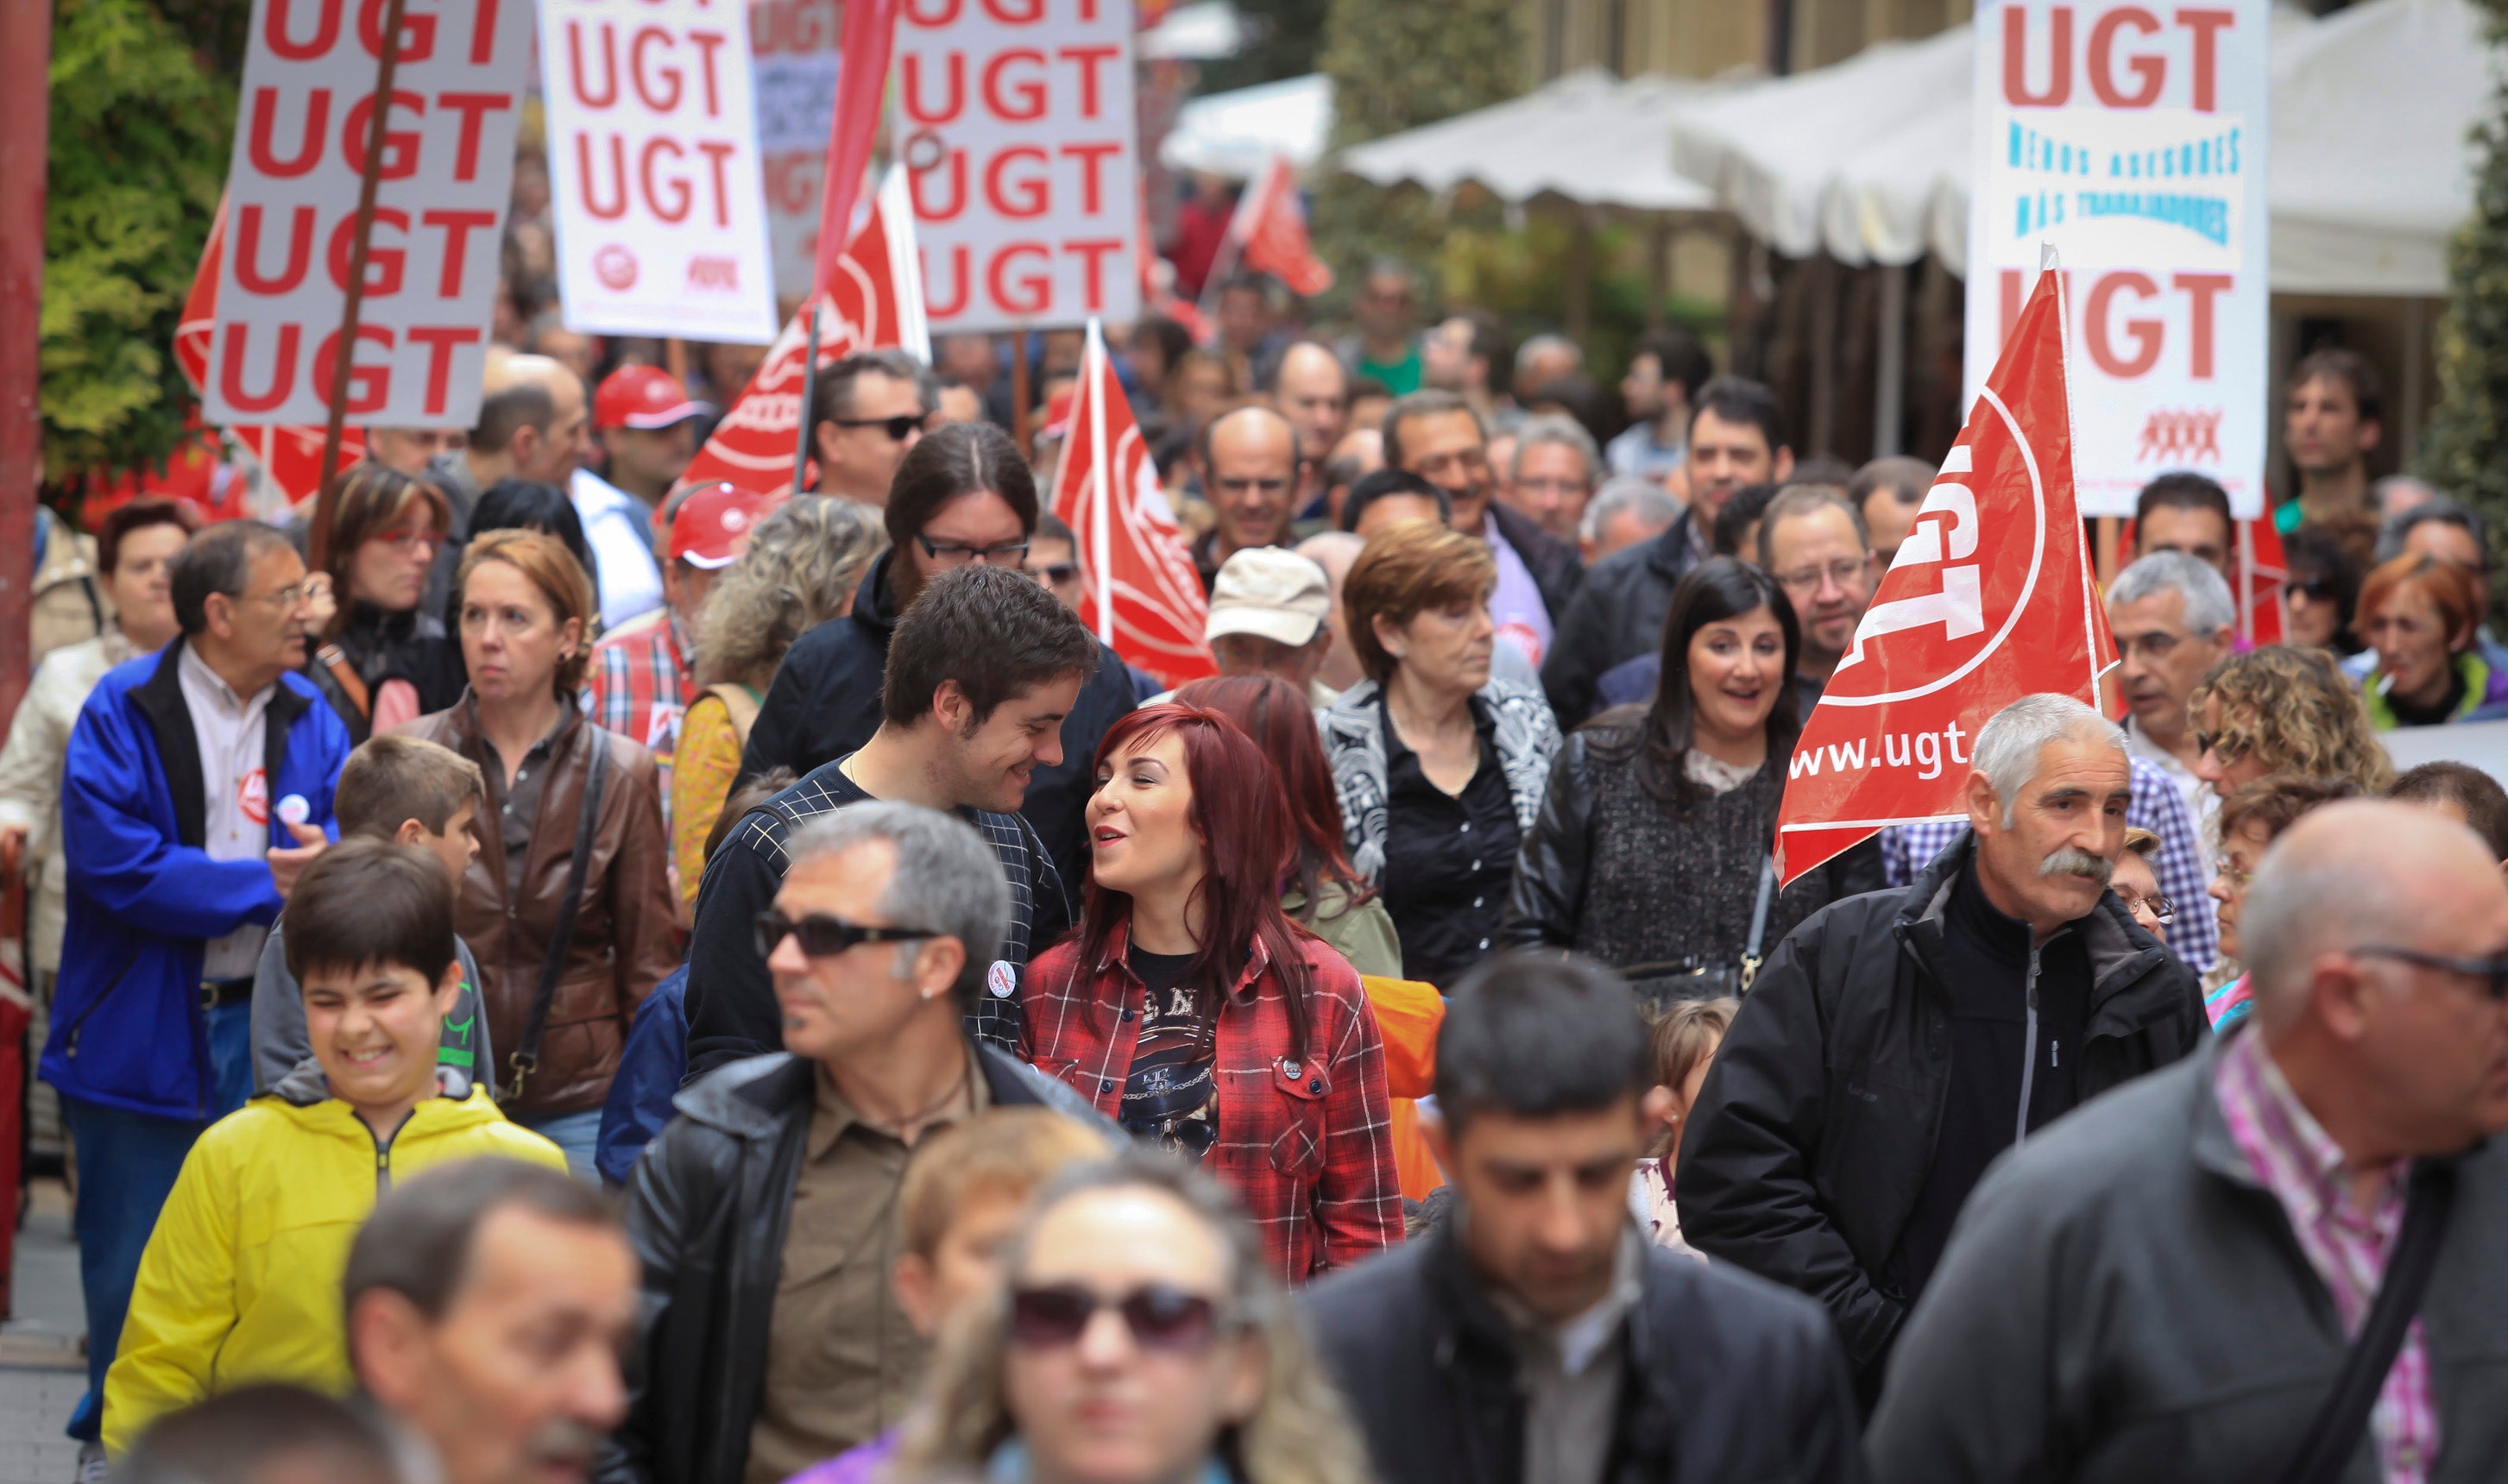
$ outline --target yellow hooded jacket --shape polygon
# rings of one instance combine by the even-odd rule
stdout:
[[[423,1102],[386,1146],[347,1104],[330,1096],[311,1057],[273,1090],[212,1126],[192,1147],[144,1250],[117,1354],[106,1378],[102,1437],[108,1454],[119,1457],[160,1417],[217,1393],[254,1382],[289,1382],[337,1395],[350,1392],[341,1285],[350,1245],[382,1193],[396,1179],[466,1158],[500,1155],[565,1171],[562,1151],[541,1136],[507,1121],[483,1090]]]

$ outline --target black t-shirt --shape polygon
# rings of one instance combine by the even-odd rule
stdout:
[[[1123,1095],[1119,1120],[1128,1133],[1198,1160],[1215,1141],[1214,1045],[1204,1036],[1192,987],[1182,984],[1194,956],[1150,954],[1135,945],[1127,949],[1127,963],[1146,988],[1141,1029]]]
[[[1476,697],[1470,702],[1478,733],[1479,766],[1459,795],[1449,795],[1428,778],[1415,752],[1401,741],[1381,702],[1379,711],[1386,752],[1387,822],[1381,894],[1397,931],[1406,974],[1447,990],[1491,951],[1505,908],[1521,837],[1511,794],[1494,746],[1494,720]]]

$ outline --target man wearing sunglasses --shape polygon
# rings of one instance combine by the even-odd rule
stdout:
[[[2495,1317],[2507,1309],[2508,1118],[2508,887],[2486,847],[2464,827],[2417,805],[2351,800],[2312,811],[2277,839],[2249,886],[2239,922],[2256,1011],[2194,1057],[2093,1104],[2014,1151],[1976,1188],[1934,1285],[1907,1322],[1866,1444],[1877,1479],[2184,1480],[2342,1477],[2449,1483],[2508,1476],[2508,1372],[2500,1364]],[[2392,1289],[2414,1300],[2385,1327],[2369,1318]],[[2329,1463],[2319,1472],[2301,1466],[2310,1447]]]
[[[843,358],[821,372],[814,384],[812,445],[819,471],[817,492],[856,499],[874,506],[886,505],[898,468],[922,435],[928,414],[919,368],[904,352],[891,349],[863,352]]]
[[[865,802],[809,820],[787,840],[791,863],[769,904],[744,923],[748,950],[766,964],[784,1053],[740,1061],[698,1078],[680,1095],[677,1116],[645,1150],[630,1185],[626,1221],[645,1269],[645,1319],[632,1410],[600,1475],[610,1480],[777,1480],[876,1436],[907,1412],[929,1345],[905,1319],[890,1282],[900,1248],[896,1208],[910,1154],[926,1136],[995,1106],[1045,1105],[1113,1134],[1084,1098],[968,1033],[967,1016],[988,994],[996,950],[1011,926],[1013,902],[990,843],[965,822],[911,803]]]

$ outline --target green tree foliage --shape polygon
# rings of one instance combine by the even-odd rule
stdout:
[[[2437,327],[2434,344],[2441,396],[2418,451],[2421,475],[2485,511],[2496,532],[2508,519],[2508,89],[2495,97],[2493,115],[2474,130],[2480,152],[2473,213],[2454,233],[2449,248],[2451,285],[2447,309]],[[2508,0],[2480,0],[2491,48],[2508,47]]]
[[[162,459],[180,440],[192,398],[170,349],[180,308],[208,231],[227,165],[236,108],[235,68],[218,54],[240,51],[235,7],[210,0],[182,0],[180,28],[148,0],[56,0],[51,72],[46,279],[40,325],[40,396],[47,482],[66,495],[100,471],[128,469]]]
[[[1200,92],[1211,93],[1307,75],[1315,70],[1325,35],[1328,0],[1236,0],[1238,13],[1251,31],[1246,46],[1236,55],[1200,64]]]

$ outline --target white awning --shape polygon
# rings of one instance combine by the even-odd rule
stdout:
[[[1332,86],[1329,77],[1319,73],[1186,100],[1160,148],[1160,160],[1171,169],[1201,172],[1238,180],[1251,179],[1276,153],[1303,170],[1321,157],[1333,124]]]
[[[1667,147],[1672,121],[1680,110],[1729,90],[1730,85],[1648,76],[1624,81],[1595,67],[1570,73],[1522,97],[1348,148],[1338,157],[1341,167],[1384,187],[1410,183],[1440,194],[1469,181],[1508,203],[1521,204],[1546,195],[1588,205],[1657,211],[1712,211],[1715,199],[1704,186],[1673,171]]]

